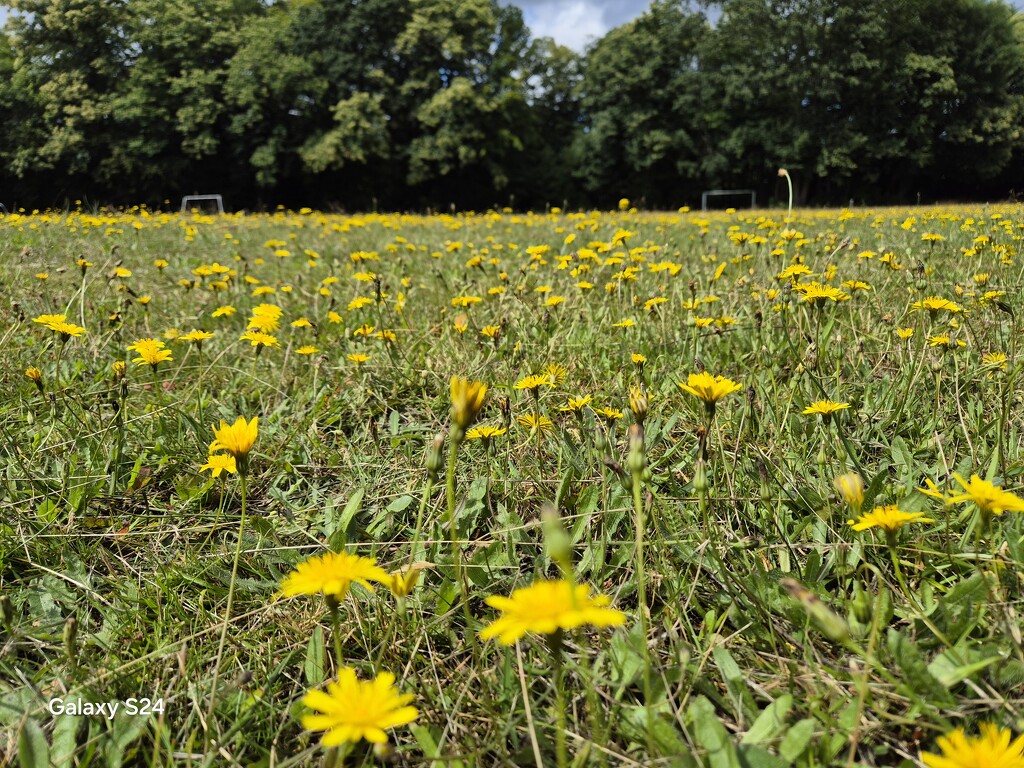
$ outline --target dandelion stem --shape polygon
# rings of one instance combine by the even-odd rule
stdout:
[[[417,550],[422,531],[422,526],[426,507],[433,490],[433,477],[429,475],[423,492],[417,516],[416,526],[410,549],[409,563],[410,567],[417,557]]]
[[[446,474],[446,495],[449,536],[452,552],[455,579],[457,583],[465,622],[465,630],[469,637],[474,656],[476,655],[476,641],[475,634],[471,628],[471,619],[468,602],[468,586],[456,521],[455,476],[458,450],[462,441],[459,434],[462,429],[453,429]]]
[[[556,763],[559,768],[567,768],[569,764],[566,739],[567,725],[565,687],[563,663],[563,631],[560,629],[548,636],[552,659],[553,682],[555,691],[555,725]]]
[[[338,600],[332,595],[325,595],[325,600],[330,614],[332,625],[332,639],[334,647],[335,657],[335,667],[337,673],[342,667],[344,658],[341,640],[341,626],[339,606]]]
[[[242,546],[246,515],[247,486],[245,473],[239,470],[241,509],[238,536],[234,557],[225,611],[215,664],[210,696],[210,701],[207,713],[204,740],[204,751],[209,752],[209,744],[217,697],[217,689],[220,669],[233,607],[235,589]]]
[[[646,523],[642,494],[643,470],[632,472],[636,535],[634,552],[636,565],[637,588],[641,626],[642,646],[641,650],[644,661],[643,683],[644,691],[644,704],[646,719],[646,731],[648,756],[653,757],[654,749],[652,695],[651,663],[648,645],[648,626],[645,565],[644,558],[644,531]]]

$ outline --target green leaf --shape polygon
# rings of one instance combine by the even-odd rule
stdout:
[[[928,670],[935,679],[943,685],[950,687],[962,681],[970,678],[976,673],[998,662],[1003,661],[1003,657],[998,655],[987,657],[964,664],[958,664],[953,657],[963,658],[966,654],[962,652],[956,654],[946,651],[935,658],[928,666]]]
[[[791,764],[778,756],[770,753],[760,747],[752,745],[746,745],[738,747],[738,756],[740,764],[743,768],[787,768]]]
[[[326,673],[324,638],[324,632],[322,626],[317,626],[313,631],[307,645],[303,669],[307,684],[312,687],[319,685],[324,681]]]
[[[60,515],[60,508],[52,499],[45,499],[37,508],[36,513],[38,518],[45,523],[54,523]]]
[[[678,759],[689,754],[688,746],[674,722],[667,717],[667,707],[663,702],[661,706],[653,706],[651,713],[651,729],[657,754],[668,756]],[[632,740],[639,742],[647,741],[648,711],[644,706],[626,707],[623,725],[625,735]],[[693,762],[682,764],[697,767]]]
[[[897,465],[907,470],[914,468],[913,456],[905,441],[901,437],[897,436],[893,438],[890,448],[893,459]]]
[[[741,740],[741,744],[748,745],[762,744],[777,738],[786,730],[786,719],[793,705],[793,696],[787,693],[781,695],[768,705],[761,712],[751,727]]]
[[[947,704],[952,704],[952,698],[946,688],[931,674],[923,656],[915,644],[901,632],[890,627],[887,636],[887,645],[897,669],[901,670],[901,677],[912,690],[919,695]]]
[[[954,636],[953,643],[977,621],[979,609],[987,600],[988,588],[982,574],[975,573],[970,577],[959,582],[939,600],[939,606],[932,618],[946,634]]]
[[[878,494],[882,489],[889,474],[887,467],[876,474],[871,480],[864,492],[864,497],[863,508],[868,509],[872,508]]]
[[[18,745],[19,765],[23,768],[50,768],[49,747],[43,730],[35,720],[27,719],[23,725],[19,734]]]
[[[51,738],[51,745],[50,749],[52,765],[56,768],[62,768],[73,765],[77,746],[77,734],[81,719],[74,717],[61,717],[56,719]]]
[[[134,746],[148,725],[150,717],[126,715],[122,710],[115,715],[110,727],[111,738],[106,742],[106,747],[104,751],[105,765],[111,768],[119,768],[125,762],[132,764],[138,748]]]
[[[746,677],[727,648],[720,645],[713,648],[713,657],[718,668],[722,675],[729,693],[737,709],[737,719],[753,718],[758,709],[747,686]]]
[[[643,637],[640,631],[640,625],[638,621],[628,632],[616,632],[612,638],[609,651],[610,660],[615,679],[619,686],[616,698],[620,697],[623,690],[637,679],[645,663],[640,650]]]
[[[705,764],[710,768],[740,768],[739,758],[731,736],[716,716],[713,704],[705,696],[698,696],[691,703],[687,710],[687,716],[697,743],[706,751]]]
[[[816,723],[815,719],[805,718],[794,724],[784,737],[779,747],[780,756],[789,763],[795,762],[806,750],[815,731]]]
[[[365,491],[362,487],[355,491],[346,504],[339,518],[332,525],[332,521],[327,521],[326,527],[331,531],[328,535],[329,546],[332,551],[340,551],[346,542],[347,530],[353,520],[360,510]]]
[[[392,501],[387,507],[387,511],[394,513],[402,512],[415,502],[414,496],[408,495],[402,495]]]

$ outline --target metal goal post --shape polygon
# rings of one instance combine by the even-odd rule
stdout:
[[[715,197],[736,196],[740,196],[749,197],[750,203],[750,208],[756,208],[756,191],[751,189],[717,189],[703,192],[701,198],[702,202],[701,211],[707,211],[709,198]]]
[[[204,201],[215,201],[218,213],[223,214],[224,210],[222,195],[218,194],[204,194],[202,195],[190,195],[182,197],[180,211],[185,212],[188,208],[189,204],[193,202]]]

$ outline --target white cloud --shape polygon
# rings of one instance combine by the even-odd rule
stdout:
[[[613,22],[606,18],[605,9],[593,0],[535,0],[522,3],[525,19],[534,37],[551,37],[557,42],[579,52],[590,42],[602,36],[613,26],[623,20],[617,19]],[[642,4],[637,2],[637,14],[643,10]]]

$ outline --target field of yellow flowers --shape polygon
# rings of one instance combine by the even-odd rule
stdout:
[[[1020,205],[840,211],[638,212],[624,199],[615,212],[331,216],[308,210],[214,216],[146,210],[23,212],[0,216],[2,306],[0,432],[0,764],[35,766],[683,766],[782,768],[786,766],[1024,766],[1024,556],[1022,322],[1024,208]]]

